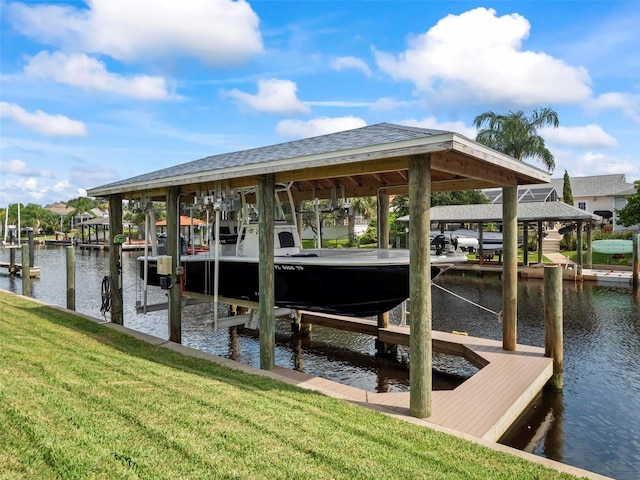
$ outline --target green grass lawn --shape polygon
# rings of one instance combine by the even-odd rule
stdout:
[[[366,479],[462,478],[547,479],[572,477],[513,456],[422,427],[417,426],[338,400],[259,376],[252,375],[150,345],[76,315],[51,308],[0,291],[0,479],[104,478],[151,479],[243,478]]]

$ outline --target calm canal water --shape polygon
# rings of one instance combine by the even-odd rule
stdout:
[[[640,470],[640,295],[625,286],[602,286],[589,282],[577,285],[564,282],[564,392],[558,393],[542,392],[500,442],[513,447],[622,480],[638,478]],[[373,339],[369,337],[315,326],[311,338],[299,339],[291,336],[289,321],[277,322],[276,341],[276,363],[371,391],[408,391],[408,350],[400,349],[395,360],[376,358]],[[250,331],[239,332],[227,329],[215,332],[206,323],[212,316],[211,305],[201,304],[186,308],[183,317],[183,344],[259,367],[259,347],[257,335]],[[433,325],[435,329],[465,331],[470,335],[500,339],[502,329],[495,316],[434,288],[433,293]],[[76,303],[78,311],[96,317],[101,317],[101,279],[108,274],[108,257],[106,252],[76,250]],[[65,248],[36,247],[35,264],[41,267],[41,278],[32,281],[32,297],[61,307],[66,304]],[[163,311],[139,315],[135,311],[135,300],[141,298],[141,286],[137,279],[135,260],[137,252],[123,254],[125,323],[128,327],[168,339],[167,312]],[[519,284],[518,342],[544,347],[543,286],[541,281],[531,280]],[[440,285],[494,311],[501,310],[501,281],[496,278],[444,276],[437,281]],[[463,359],[437,354],[433,364],[440,373],[434,381],[434,389],[454,388],[462,378],[473,374],[477,370]],[[4,269],[0,274],[0,288],[21,293],[21,277],[9,277]],[[151,288],[148,303],[162,302],[165,298],[163,292]],[[8,261],[8,252],[0,249],[0,261]],[[398,315],[392,314],[392,321],[398,321]]]

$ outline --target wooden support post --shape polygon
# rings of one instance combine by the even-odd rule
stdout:
[[[582,270],[583,266],[582,257],[583,235],[583,221],[578,219],[577,224],[577,243],[576,247],[577,251],[576,250],[577,273],[578,276],[582,276]]]
[[[116,235],[122,232],[122,194],[114,194],[109,196],[109,250],[111,286],[111,322],[116,324],[123,325],[124,320],[123,315],[123,305],[122,286],[120,282],[121,265],[120,250],[114,240]]]
[[[537,250],[538,254],[537,263],[542,265],[543,261],[543,245],[544,233],[542,223],[541,221],[538,221],[538,235]]]
[[[389,249],[389,196],[385,194],[380,194],[377,198],[378,239],[378,249]],[[395,354],[397,348],[391,348],[394,347],[376,339],[376,350],[379,355]],[[378,324],[378,328],[388,328],[389,324],[389,312],[385,312],[378,315],[377,320]]]
[[[304,207],[304,202],[298,202],[296,205],[297,210],[296,213],[296,223],[297,227],[298,235],[302,242],[304,226],[303,223],[303,214],[302,214]]]
[[[524,222],[523,225],[523,266],[527,267],[529,266],[528,251],[528,222]]]
[[[14,275],[17,271],[16,264],[16,248],[10,248],[9,255],[9,271],[10,275]],[[14,246],[14,234],[13,230],[9,230],[9,245]]]
[[[479,222],[478,239],[478,254],[479,252],[478,261],[479,265],[483,265],[484,261],[483,235],[484,227],[484,226],[483,222]]]
[[[517,270],[517,186],[503,188],[503,299],[503,348],[506,350],[515,351],[517,342],[517,289],[518,285]]]
[[[70,310],[76,310],[76,301],[75,288],[76,284],[75,273],[75,248],[69,245],[66,249],[66,308]]]
[[[410,290],[411,312],[410,337],[410,415],[419,418],[425,418],[431,416],[432,362],[432,340],[431,336],[432,320],[431,280],[430,267],[430,209],[431,179],[431,156],[428,154],[409,157],[409,207],[410,223],[409,227],[410,273]]]
[[[633,288],[638,289],[640,285],[640,233],[633,235],[632,241],[633,239],[633,256],[632,279]]]
[[[593,222],[589,221],[587,224],[587,237],[586,241],[587,251],[586,264],[589,269],[593,268],[592,251],[593,253],[592,246],[592,238]]]
[[[22,264],[21,268],[22,286],[22,295],[29,297],[31,296],[31,279],[29,263],[29,245],[24,243],[21,247],[22,251]]]
[[[553,359],[553,375],[547,385],[552,389],[561,390],[563,386],[563,318],[562,279],[562,267],[557,265],[552,265],[544,267],[544,305],[545,327],[545,356],[549,357]]]
[[[259,313],[260,369],[271,370],[275,367],[275,315],[274,311],[275,303],[274,262],[274,210],[275,178],[274,174],[260,175],[257,194],[259,221]]]
[[[179,187],[168,187],[166,193],[167,246],[167,255],[172,256],[173,262],[173,270],[170,282],[174,284],[169,290],[168,293],[169,306],[168,310],[169,320],[169,340],[176,343],[181,344],[181,280],[177,273],[178,267],[181,267],[181,251],[180,222],[179,218],[180,212],[179,197],[180,191]]]
[[[28,230],[28,234],[29,256],[29,267],[34,267],[35,265],[35,247],[33,227]]]

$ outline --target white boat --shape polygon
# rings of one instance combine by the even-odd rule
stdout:
[[[605,239],[603,240],[597,240],[592,242],[592,248],[594,252],[604,254],[628,254],[633,253],[633,240],[613,239]]]
[[[409,297],[409,251],[405,249],[302,249],[291,201],[287,213],[277,200],[278,214],[274,227],[274,277],[276,306],[327,313],[355,316],[372,316],[391,310]],[[219,245],[211,250],[191,255],[181,255],[181,264],[184,268],[182,283],[185,290],[230,299],[238,299],[258,302],[260,296],[258,278],[259,251],[258,247],[259,231],[254,208],[246,205],[247,192],[242,192],[243,205],[237,213],[238,219],[236,226],[224,228],[230,233],[220,237],[225,243],[213,241]],[[444,245],[432,245],[431,274],[433,279],[454,263],[467,261],[465,254],[451,242],[444,241]],[[158,273],[157,257],[143,256],[139,259],[141,279],[145,277],[148,285],[160,285],[167,282]],[[145,275],[144,264],[149,267]]]
[[[469,243],[471,244],[468,251],[472,252],[479,249],[479,235],[477,231],[469,229],[458,229],[451,232],[450,233],[453,237],[458,239],[459,244],[464,246]],[[503,236],[501,232],[483,231],[482,242],[482,246],[483,250],[499,251],[503,251]]]

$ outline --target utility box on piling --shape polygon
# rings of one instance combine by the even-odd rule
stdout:
[[[172,274],[173,272],[172,257],[168,255],[158,255],[157,258],[157,271],[158,275],[168,276]]]

